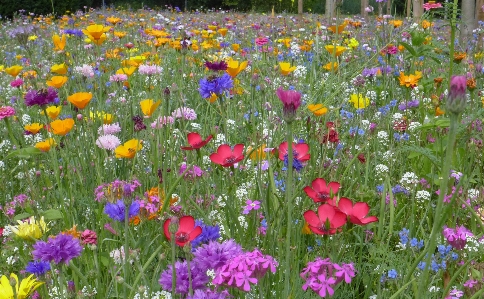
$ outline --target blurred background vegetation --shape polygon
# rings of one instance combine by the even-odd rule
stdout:
[[[154,9],[165,9],[168,7],[178,7],[181,11],[185,10],[185,6],[190,11],[198,9],[200,11],[211,9],[228,9],[236,11],[245,12],[251,11],[256,12],[271,12],[273,6],[276,13],[286,12],[289,13],[297,13],[297,0],[104,0],[104,3],[107,7],[137,9],[148,7]],[[20,10],[25,10],[26,13],[45,14],[52,13],[52,6],[54,6],[54,10],[57,16],[64,14],[66,11],[73,12],[80,10],[84,11],[84,7],[102,8],[103,0],[18,0],[14,1],[8,0],[0,0],[0,14],[4,17],[10,17]],[[326,0],[304,0],[304,12],[321,14],[325,13]],[[351,15],[360,13],[360,0],[344,0],[340,13]],[[403,14],[405,1],[393,1],[392,14]],[[374,0],[368,2],[374,7],[378,7]]]

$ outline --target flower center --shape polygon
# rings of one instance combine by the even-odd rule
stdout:
[[[236,157],[232,156],[229,157],[224,160],[225,164],[231,164],[235,163],[236,159]]]
[[[189,234],[188,234],[185,232],[180,232],[176,234],[175,238],[177,242],[184,243],[188,241],[189,239]]]

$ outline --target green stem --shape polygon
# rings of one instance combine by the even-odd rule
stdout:
[[[426,266],[421,278],[419,285],[419,294],[424,294],[427,287],[431,259],[432,255],[435,251],[437,244],[437,236],[440,235],[442,229],[441,225],[445,219],[442,219],[442,210],[444,199],[444,197],[447,193],[450,169],[451,166],[457,127],[458,115],[452,113],[450,116],[450,127],[446,152],[446,154],[441,174],[442,178],[440,186],[440,192],[433,220],[433,225],[430,237],[425,264]]]
[[[290,271],[292,261],[291,258],[291,235],[293,203],[292,188],[293,190],[293,138],[292,123],[288,122],[287,125],[287,138],[286,138],[288,145],[287,155],[288,159],[287,171],[286,188],[286,194],[285,194],[287,209],[286,243],[285,266],[285,279],[284,298],[289,298],[291,292]]]
[[[454,62],[453,61],[455,46],[455,42],[456,24],[458,5],[458,0],[454,0],[452,10],[452,17],[450,21],[451,29],[450,45],[449,58],[449,77],[448,75],[449,81],[449,91],[450,89],[450,83],[453,72],[453,66]]]
[[[129,238],[128,234],[129,226],[129,207],[126,202],[125,211],[124,232],[124,253],[125,255],[123,267],[124,275],[124,281],[127,282],[128,280],[128,276],[129,270],[128,272],[129,254],[129,248],[128,244]],[[123,288],[124,298],[127,299],[128,297],[127,289],[126,284],[123,284]]]
[[[10,139],[15,145],[17,149],[20,149],[20,145],[18,141],[15,137],[13,133],[10,125],[9,118],[7,117],[3,119],[5,120],[5,122],[8,132]]]
[[[171,241],[172,259],[172,298],[177,298],[175,297],[176,291],[175,292],[176,287],[176,270],[175,266],[176,262],[176,248],[175,237],[175,233],[172,233],[171,236]]]

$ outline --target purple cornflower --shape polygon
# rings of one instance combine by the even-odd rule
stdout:
[[[50,263],[46,261],[32,261],[27,264],[25,271],[29,273],[35,274],[37,276],[41,276],[51,270],[50,265]]]
[[[195,250],[199,245],[207,243],[211,241],[216,241],[219,237],[220,239],[220,230],[219,226],[210,226],[205,224],[200,220],[196,220],[195,223],[195,227],[199,225],[202,229],[202,233],[195,238],[191,243],[192,247]]]
[[[228,65],[224,60],[221,60],[217,62],[211,62],[207,61],[203,64],[210,70],[215,71],[224,71],[227,69]]]
[[[178,261],[175,264],[176,278],[176,282],[175,289],[176,293],[181,294],[188,294],[189,290],[189,283],[187,262],[185,261],[182,262]],[[206,273],[206,269],[200,268],[198,264],[193,261],[190,265],[192,285],[193,290],[201,289],[205,289],[209,279]],[[173,265],[168,265],[168,268],[162,272],[159,282],[163,289],[167,291],[172,290],[172,269]]]
[[[246,206],[244,208],[243,214],[250,214],[248,213],[252,210],[258,210],[260,207],[260,202],[256,200],[257,201],[253,201],[249,199],[246,202]]]
[[[193,262],[199,264],[202,269],[216,269],[224,265],[228,261],[233,258],[243,253],[241,246],[234,241],[235,240],[230,239],[220,243],[211,240],[208,244],[202,244],[195,250]]]
[[[67,265],[71,259],[77,257],[81,254],[82,248],[80,244],[78,239],[73,238],[71,235],[60,234],[54,237],[50,237],[47,242],[43,241],[37,241],[33,246],[34,250],[32,252],[34,259],[46,262],[54,262],[57,264],[63,262]]]
[[[38,91],[33,89],[29,90],[25,95],[24,97],[26,106],[35,106],[33,105],[43,106],[49,104],[54,103],[57,98],[58,98],[58,94],[56,90],[52,87],[48,87],[48,89],[42,89]]]
[[[443,233],[444,237],[446,238],[448,243],[454,248],[458,250],[462,250],[465,246],[467,241],[467,237],[471,237],[474,236],[473,233],[463,226],[459,226],[454,229],[444,226]]]
[[[233,81],[230,75],[226,74],[220,77],[210,78],[202,78],[199,83],[200,87],[199,88],[199,92],[202,97],[206,99],[210,98],[213,94],[220,95],[229,90],[233,87]]]
[[[220,293],[210,290],[202,290],[198,289],[200,290],[196,290],[192,296],[188,295],[187,299],[224,299],[229,298],[231,297],[227,290],[225,290]]]
[[[104,212],[112,219],[117,221],[124,222],[125,218],[125,205],[123,201],[124,200],[119,200],[115,203],[107,203],[105,207]],[[131,218],[135,216],[139,213],[139,209],[140,205],[137,201],[133,201],[129,207],[128,218]]]
[[[84,37],[84,32],[83,34],[82,30],[76,29],[65,29],[64,32],[65,34],[72,35],[78,37]]]

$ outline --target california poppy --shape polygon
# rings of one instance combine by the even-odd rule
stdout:
[[[126,158],[131,159],[135,157],[136,152],[142,149],[142,140],[132,139],[123,144],[123,145],[118,146],[115,150],[116,158]]]
[[[374,222],[378,221],[378,218],[375,216],[366,217],[369,211],[369,205],[365,202],[358,202],[353,205],[353,203],[349,198],[341,197],[338,202],[338,207],[340,211],[346,214],[351,223],[358,225],[365,225]]]
[[[67,99],[68,101],[79,109],[84,109],[88,104],[92,98],[92,94],[87,92],[77,92],[79,93],[75,93],[67,97]]]
[[[332,197],[336,195],[341,185],[337,182],[333,182],[327,183],[323,178],[317,178],[312,181],[311,186],[307,186],[303,189],[308,196],[316,203],[320,202],[324,203],[331,199]]]
[[[5,68],[5,72],[13,77],[17,77],[20,72],[22,71],[23,67],[19,65],[15,65],[7,68]]]
[[[286,62],[280,62],[279,65],[281,74],[285,76],[289,75],[292,72],[297,68],[295,66],[291,67],[290,63]]]
[[[74,121],[72,118],[68,118],[63,120],[57,119],[50,123],[50,127],[52,131],[53,134],[63,136],[70,132],[74,125]]]
[[[68,77],[66,76],[53,76],[50,80],[46,82],[47,85],[53,87],[54,87],[58,89],[62,87],[68,80]]]
[[[320,116],[325,115],[328,111],[328,110],[323,104],[319,103],[317,104],[309,104],[308,106],[308,110],[314,114],[316,116]]]
[[[303,215],[305,219],[308,224],[311,231],[316,234],[323,235],[331,235],[336,233],[340,227],[342,227],[346,222],[347,216],[337,208],[328,204],[324,204],[318,207],[318,214],[311,210],[306,211]]]
[[[87,28],[82,30],[82,31],[89,39],[94,40],[98,40],[102,38],[103,34],[104,34],[105,37],[105,33],[109,31],[111,27],[101,25],[93,24],[95,25],[91,25],[87,26]]]
[[[60,113],[62,109],[62,106],[50,106],[45,109],[48,117],[53,120],[57,118]]]
[[[186,150],[192,150],[199,149],[206,145],[212,138],[212,135],[209,135],[204,141],[202,138],[199,134],[195,132],[192,132],[187,134],[188,143],[191,145],[186,147],[181,147],[181,149]]]
[[[179,219],[177,232],[176,230],[175,235],[175,243],[180,246],[184,246],[193,240],[197,237],[202,233],[202,228],[199,226],[195,226],[195,219],[191,216],[184,216]],[[171,217],[165,221],[163,225],[165,237],[170,241],[172,236],[169,229],[172,222]]]
[[[213,163],[218,164],[224,167],[230,167],[244,159],[243,151],[244,145],[242,144],[236,144],[233,149],[227,144],[223,144],[218,147],[217,152],[210,155],[210,159]]]
[[[150,117],[154,112],[159,105],[160,105],[161,101],[159,100],[155,102],[155,101],[151,99],[147,99],[140,102],[141,109],[144,115]]]
[[[56,145],[55,140],[52,138],[50,138],[44,141],[38,142],[37,142],[34,147],[39,149],[40,150],[44,152],[48,152],[50,150],[51,146]]]
[[[64,63],[60,64],[56,64],[51,67],[51,72],[56,73],[60,75],[65,75],[67,73],[68,69],[67,65]]]
[[[336,56],[337,57],[341,55],[341,54],[347,50],[347,48],[342,46],[326,45],[325,48],[329,53]]]
[[[248,63],[247,61],[242,61],[244,62],[238,63],[240,62],[235,60],[231,60],[227,63],[227,67],[226,72],[233,78],[234,78],[242,71],[247,67]]]
[[[63,34],[60,36],[56,34],[57,35],[53,35],[52,39],[54,44],[54,51],[63,51],[64,49],[65,48],[67,35]]]
[[[31,123],[33,124],[28,124],[24,126],[24,129],[30,133],[34,135],[38,133],[43,127],[43,125],[39,123]]]
[[[338,26],[335,25],[327,27],[327,30],[332,31],[330,32],[341,34],[345,27],[346,27],[347,23],[345,22],[344,22]]]
[[[407,76],[402,72],[400,72],[399,80],[401,86],[412,87],[412,88],[416,86],[417,86],[419,79],[423,78],[422,77],[422,73],[418,71],[416,71],[415,74],[411,74]]]

